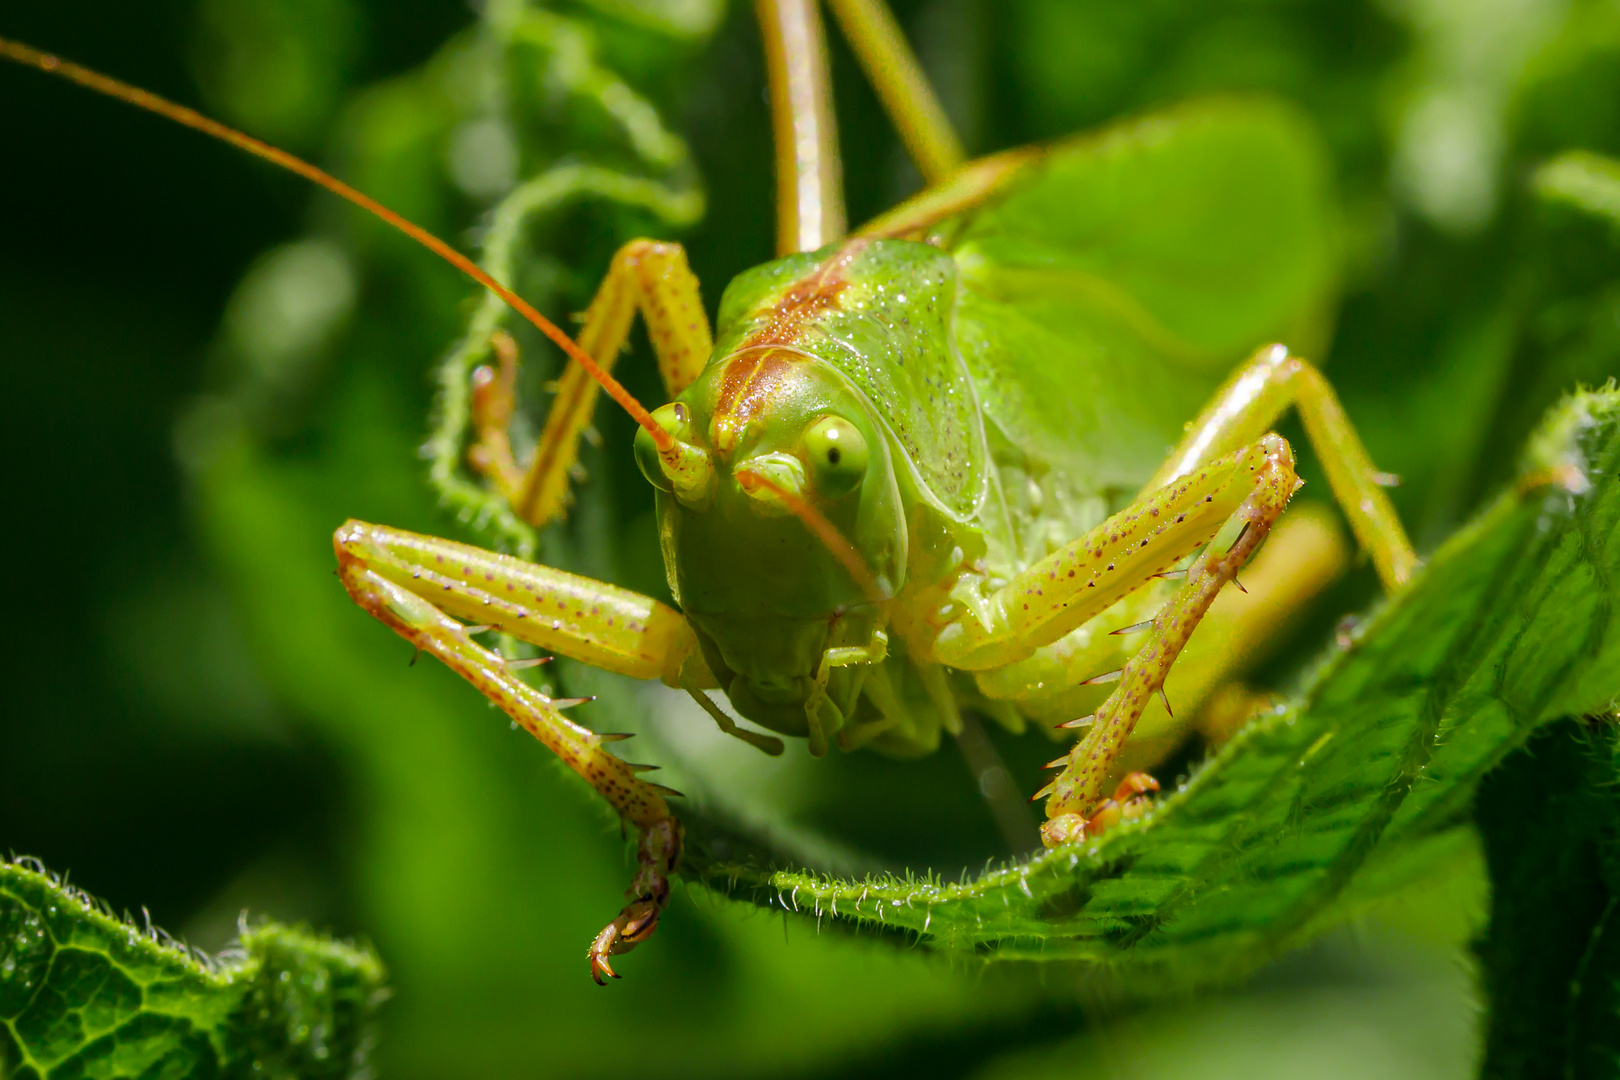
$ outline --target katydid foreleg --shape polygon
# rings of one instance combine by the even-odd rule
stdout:
[[[683,248],[675,243],[640,239],[627,242],[616,254],[586,314],[577,343],[604,370],[610,370],[624,348],[637,310],[643,317],[667,394],[673,398],[697,377],[712,350],[712,334],[701,301],[698,281],[689,269]],[[578,444],[591,419],[602,387],[580,364],[571,360],[560,378],[544,430],[526,469],[515,463],[507,430],[513,410],[515,348],[508,339],[496,343],[501,367],[475,371],[474,422],[480,434],[469,455],[473,466],[490,478],[522,519],[539,526],[561,515],[567,504],[569,479],[578,457]]]
[[[670,791],[636,776],[642,768],[610,754],[604,745],[615,739],[569,721],[560,711],[567,706],[521,681],[508,660],[477,644],[464,618],[602,668],[640,678],[655,678],[695,692],[713,684],[690,627],[680,615],[659,602],[607,584],[453,542],[350,521],[334,534],[340,577],[354,601],[417,648],[442,660],[562,759],[640,832],[637,869],[624,910],[595,939],[588,954],[593,978],[616,977],[608,961],[651,935],[669,895],[669,878],[680,856],[682,829],[663,797]]]
[[[1202,724],[1204,704],[1223,686],[1246,675],[1276,639],[1292,615],[1342,573],[1349,561],[1348,541],[1331,511],[1319,502],[1293,507],[1277,525],[1266,545],[1242,573],[1242,589],[1226,589],[1218,597],[1166,679],[1165,690],[1175,714],[1157,702],[1150,702],[1124,754],[1122,768],[1162,760],[1185,735],[1189,724]],[[1012,702],[1029,719],[1056,724],[1093,711],[1111,687],[1086,684],[1098,672],[1120,668],[1142,640],[1142,620],[1168,602],[1177,576],[1148,584],[1137,594],[1024,660],[975,674],[979,690],[992,700]]]
[[[983,671],[1021,661],[1096,617],[1211,540],[1252,490],[1253,480],[1268,460],[1276,436],[1269,437],[1202,467],[1135,502],[1059,550],[1033,564],[984,597],[973,594],[971,581],[952,591],[952,600],[962,608],[961,614],[939,631],[931,646],[932,661],[964,670]]]
[[[359,566],[428,602],[443,615],[493,627],[530,643],[605,670],[643,679],[659,678],[671,686],[696,689],[716,687],[698,649],[695,634],[684,617],[662,603],[621,587],[468,545],[393,528],[351,521],[338,530],[333,539],[340,561]]]
[[[1182,587],[1152,621],[1149,641],[1118,672],[1118,686],[1090,720],[1086,735],[1071,751],[1059,776],[1036,795],[1047,796],[1047,821],[1041,832],[1048,847],[1083,838],[1109,823],[1118,807],[1099,804],[1104,784],[1114,770],[1124,744],[1153,694],[1160,691],[1173,663],[1218,594],[1262,542],[1300,484],[1294,471],[1292,449],[1279,436],[1267,435],[1258,445],[1265,449],[1264,463],[1255,471],[1251,492],[1233,516],[1243,524],[1236,538],[1222,549],[1214,543],[1195,560]],[[1138,785],[1142,793],[1154,786],[1144,782]]]

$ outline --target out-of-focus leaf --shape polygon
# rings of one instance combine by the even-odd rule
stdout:
[[[263,1077],[269,1080],[335,1080],[368,1074],[374,1011],[383,997],[383,969],[370,949],[332,941],[270,922],[244,931],[240,950],[215,960],[181,946],[165,935],[116,918],[89,897],[25,862],[0,862],[0,1071],[11,1080],[45,1080],[52,1077]]]
[[[724,0],[584,0],[592,7],[633,24],[647,27],[672,36],[702,38],[710,35],[725,11]]]
[[[193,52],[200,79],[211,104],[231,121],[281,144],[302,146],[331,117],[361,41],[361,16],[352,0],[206,0],[198,6],[198,33]]]
[[[1313,985],[1284,970],[1240,991],[1221,991],[1186,1000],[1167,1001],[1051,1043],[1013,1048],[971,1076],[975,1080],[1121,1080],[1125,1077],[1151,1077],[1160,1080],[1456,1080],[1474,1076],[1476,1007],[1467,994],[1471,975],[1449,955],[1429,952],[1404,937],[1381,938],[1364,930],[1312,950],[1314,959],[1342,971],[1339,981]]]
[[[1532,179],[1533,188],[1545,200],[1566,203],[1620,225],[1620,162],[1597,154],[1583,151],[1569,151],[1548,162],[1537,169]]]
[[[1529,161],[1574,147],[1607,154],[1620,153],[1620,9],[1605,0],[1576,0],[1566,5],[1540,5],[1544,11],[1560,16],[1554,36],[1526,64],[1510,116],[1520,151]]]
[[[1458,822],[1480,777],[1545,721],[1574,712],[1613,707],[1620,679],[1620,395],[1612,390],[1576,395],[1557,410],[1531,445],[1525,491],[1509,493],[1438,552],[1411,587],[1385,604],[1316,675],[1298,702],[1256,720],[1143,821],[1110,831],[1097,841],[1049,851],[956,884],[888,876],[846,881],[802,867],[736,856],[723,836],[689,859],[689,871],[718,891],[825,917],[900,930],[942,948],[1010,958],[1080,958],[1110,966],[1123,976],[1152,975],[1160,988],[1233,975],[1300,939],[1376,850],[1384,860]]]

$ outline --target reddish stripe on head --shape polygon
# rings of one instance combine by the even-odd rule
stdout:
[[[789,288],[771,311],[767,323],[737,346],[740,356],[732,362],[721,385],[713,416],[715,449],[725,451],[751,418],[759,412],[794,364],[802,362],[802,354],[769,347],[794,345],[806,327],[824,312],[836,307],[839,295],[850,283],[846,270],[872,242],[866,238],[849,240],[811,273]]]

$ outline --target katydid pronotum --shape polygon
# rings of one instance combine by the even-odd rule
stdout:
[[[461,254],[315,167],[182,107],[38,51],[0,39],[0,54],[170,117],[302,174],[399,228],[500,296],[570,357],[536,446],[519,452],[509,432],[518,358],[509,338],[497,341],[498,365],[476,371],[469,465],[534,526],[563,515],[578,447],[603,388],[638,422],[634,456],[653,488],[666,569],[677,608],[613,585],[454,542],[350,520],[333,537],[343,586],[363,609],[464,677],[588,781],[639,834],[638,867],[625,906],[588,948],[593,978],[617,977],[609,961],[654,933],[681,855],[682,827],[661,788],[607,748],[615,738],[577,723],[477,636],[493,629],[602,669],[687,691],[726,733],[778,754],[782,735],[808,739],[809,748],[919,753],[962,731],[965,709],[1020,731],[1030,721],[1081,733],[1044,788],[1046,845],[1073,843],[1147,809],[1157,782],[1139,770],[1166,739],[1130,741],[1150,709],[1193,719],[1215,690],[1242,677],[1244,655],[1232,642],[1263,637],[1273,612],[1298,605],[1338,570],[1344,553],[1320,515],[1281,515],[1298,485],[1291,446],[1269,428],[1294,407],[1353,532],[1390,590],[1406,582],[1417,560],[1353,428],[1321,374],[1280,345],[1265,345],[1239,366],[1174,440],[1131,417],[1185,397],[1186,371],[1213,361],[1159,347],[1165,362],[1107,378],[1119,335],[1148,334],[1116,303],[1116,326],[1087,333],[1085,308],[1111,287],[1106,268],[1076,269],[1085,231],[1063,227],[1098,163],[1124,169],[1172,144],[1203,141],[1257,175],[1288,157],[1273,136],[1291,120],[1264,107],[1195,106],[1094,139],[968,161],[882,0],[827,0],[927,182],[924,193],[846,237],[822,24],[815,0],[759,0],[777,145],[779,259],[737,277],[722,299],[715,335],[679,245],[638,239],[618,251],[575,340]],[[638,313],[647,327],[670,403],[649,412],[610,374]],[[1220,596],[1269,536],[1242,602]],[[717,689],[747,724],[740,724],[708,693]],[[1144,640],[1120,665],[1121,637]]]

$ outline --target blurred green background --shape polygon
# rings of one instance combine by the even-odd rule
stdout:
[[[681,887],[655,942],[624,960],[625,981],[599,991],[586,977],[583,946],[616,907],[629,865],[615,825],[579,784],[436,664],[407,668],[408,648],[349,605],[331,574],[330,531],[349,515],[476,541],[490,534],[437,507],[419,450],[428,430],[434,365],[456,342],[475,294],[459,277],[305,185],[198,136],[26,71],[0,69],[0,339],[9,458],[6,708],[0,716],[0,847],[38,856],[88,889],[213,949],[226,944],[243,908],[373,941],[393,973],[378,1060],[383,1076],[876,1075],[909,1068],[939,1076],[1470,1076],[1477,1028],[1467,949],[1488,902],[1477,859],[1469,858],[1240,988],[1146,1009],[1116,1010],[1073,968],[976,967],[782,918]],[[1327,365],[1378,462],[1405,479],[1395,498],[1421,549],[1432,547],[1507,476],[1527,430],[1564,387],[1614,374],[1620,349],[1620,259],[1607,228],[1532,200],[1527,169],[1568,146],[1620,153],[1620,5],[1608,0],[917,0],[894,4],[974,153],[1049,138],[1208,91],[1267,91],[1295,100],[1314,118],[1335,156],[1343,214],[1344,300]],[[615,244],[642,231],[683,239],[713,307],[727,278],[772,254],[768,120],[752,5],[693,0],[597,0],[542,5],[556,32],[541,45],[504,42],[461,0],[165,0],[8,6],[0,30],[214,113],[315,159],[465,248],[476,247],[484,213],[520,179],[563,162],[592,162],[708,197],[704,218],[687,224],[596,199],[561,208],[530,235],[521,283],[556,311],[581,310]],[[648,730],[640,752],[727,809],[812,829],[834,844],[952,873],[999,853],[993,826],[956,751],[904,765],[868,757],[766,762],[672,700],[559,665],[563,684],[605,695],[588,723]],[[547,556],[661,595],[649,500],[629,458],[629,423],[606,413],[577,513],[541,544]],[[852,220],[864,220],[919,183],[835,33],[835,71]],[[1335,588],[1268,677],[1280,687],[1375,586],[1365,567]],[[1051,751],[1042,740],[1003,741],[1021,783]],[[655,106],[666,130],[626,138],[623,118]],[[883,798],[896,769],[930,800]],[[632,389],[656,397],[650,365],[630,360]]]

